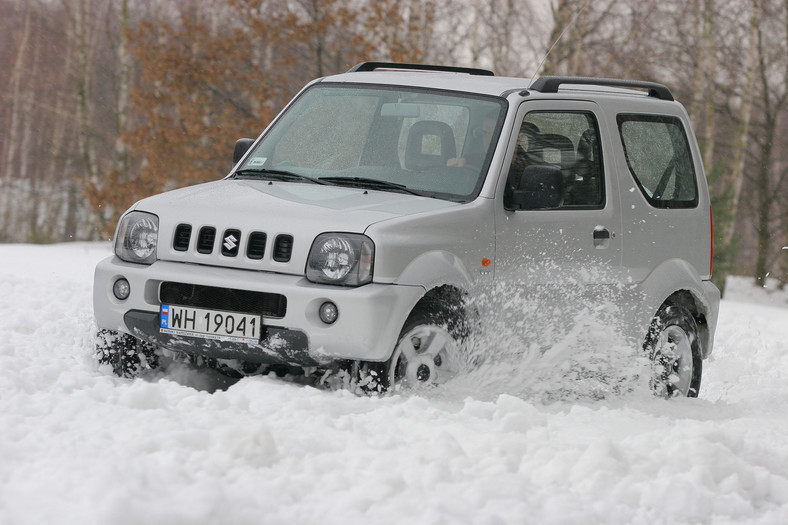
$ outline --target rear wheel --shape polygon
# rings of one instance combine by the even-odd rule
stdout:
[[[700,389],[702,372],[702,360],[700,343],[696,321],[688,310],[681,306],[668,305],[661,308],[653,322],[646,341],[646,349],[652,362],[654,373],[650,384],[656,396],[665,398],[676,397],[697,397]]]

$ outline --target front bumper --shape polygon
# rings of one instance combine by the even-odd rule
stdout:
[[[348,288],[315,284],[299,276],[162,261],[149,266],[127,263],[112,255],[98,264],[95,271],[93,295],[95,319],[99,328],[129,333],[170,350],[217,358],[240,359],[258,363],[318,366],[339,359],[382,361],[390,356],[408,314],[425,291],[422,287],[372,283],[358,288]],[[238,343],[159,333],[159,289],[162,282],[174,282],[284,295],[287,301],[287,310],[282,318],[262,317],[266,330],[259,344]],[[335,323],[327,325],[320,320],[317,309],[328,300],[338,305],[339,317]],[[127,299],[120,301],[112,293],[113,284],[121,277],[129,281],[131,293]]]

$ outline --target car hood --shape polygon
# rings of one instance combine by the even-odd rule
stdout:
[[[459,205],[453,202],[399,193],[301,183],[225,179],[168,192],[144,199],[135,205],[135,209],[152,213],[159,217],[160,239],[157,255],[160,260],[173,260],[242,268],[269,269],[289,273],[302,273],[311,243],[318,234],[326,232],[365,232],[370,225],[398,217],[435,211]],[[263,232],[269,240],[269,252],[274,241],[281,235],[291,236],[293,240],[292,258],[288,264],[270,263],[269,253],[262,261],[250,261],[243,256],[244,243],[251,232]],[[239,257],[223,257],[217,241],[211,254],[197,253],[195,247],[198,233],[205,227],[214,229],[218,240],[229,230],[239,230],[242,238]],[[180,225],[191,225],[191,240],[187,250],[174,248],[175,229]]]
[[[301,183],[275,182],[225,179],[218,181],[167,192],[140,201],[135,208],[158,214],[162,220],[167,215],[235,223],[253,223],[280,224],[282,229],[297,230],[299,225],[318,225],[320,229],[362,232],[370,225],[386,219],[457,206],[454,202],[400,193]]]

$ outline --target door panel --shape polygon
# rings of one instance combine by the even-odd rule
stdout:
[[[621,277],[621,219],[616,206],[618,187],[607,153],[608,149],[600,137],[609,135],[601,132],[606,123],[599,118],[596,105],[589,102],[569,102],[561,99],[560,104],[543,101],[524,102],[519,111],[520,135],[515,140],[506,193],[515,186],[528,165],[549,165],[561,169],[564,185],[564,202],[558,209],[506,210],[511,206],[504,197],[498,207],[496,225],[496,281],[535,284],[616,284]]]

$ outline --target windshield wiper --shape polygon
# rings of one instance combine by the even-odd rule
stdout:
[[[254,169],[247,168],[240,169],[233,173],[233,178],[249,178],[269,180],[288,181],[299,181],[310,182],[316,184],[326,185],[331,183],[319,179],[298,174],[286,170],[272,169]]]
[[[423,194],[411,189],[404,185],[383,180],[359,177],[338,177],[320,177],[320,181],[326,181],[333,184],[339,185],[383,190],[396,191],[419,196],[423,196]]]

